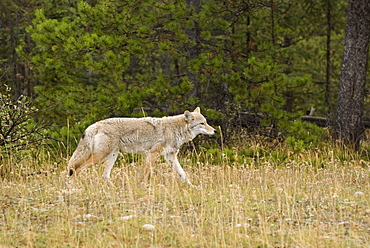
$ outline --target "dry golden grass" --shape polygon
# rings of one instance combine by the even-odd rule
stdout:
[[[202,162],[191,154],[182,156],[181,162],[190,179],[196,186],[191,188],[181,183],[167,165],[159,163],[149,182],[142,182],[143,170],[140,159],[130,164],[121,159],[112,171],[112,180],[115,186],[110,188],[100,177],[102,169],[97,166],[81,174],[78,178],[67,179],[63,171],[65,165],[51,173],[34,174],[24,177],[16,175],[2,180],[0,188],[0,247],[265,247],[370,247],[370,241],[370,183],[368,163],[357,159],[338,160],[332,151],[312,151],[286,159],[281,163],[265,158],[243,164],[239,162],[232,162],[226,157],[221,161],[208,157]],[[50,168],[52,163],[45,162],[40,167]],[[23,172],[35,167],[25,164]],[[30,158],[29,163],[37,163]]]

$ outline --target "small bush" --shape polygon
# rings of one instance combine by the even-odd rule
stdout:
[[[317,126],[313,124],[301,121],[295,121],[290,123],[290,125],[286,128],[287,134],[286,143],[289,149],[296,153],[298,153],[304,150],[318,147],[320,143],[327,138],[327,133],[325,129]]]
[[[20,151],[32,147],[36,147],[43,143],[43,141],[47,138],[46,131],[46,127],[49,126],[35,120],[34,116],[41,111],[32,106],[32,101],[23,95],[17,99],[13,100],[11,96],[11,89],[7,86],[4,93],[0,93],[0,160],[3,160],[7,158],[11,155],[19,160],[21,156]],[[4,169],[4,162],[3,165],[0,169],[0,175],[3,175]]]

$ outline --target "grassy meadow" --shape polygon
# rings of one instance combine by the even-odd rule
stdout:
[[[30,156],[18,161],[4,160],[3,167],[11,167],[9,174],[1,179],[0,194],[0,247],[221,247],[370,247],[370,191],[369,162],[355,154],[328,146],[293,154],[283,147],[275,153],[261,153],[262,149],[257,143],[245,148],[232,148],[222,151],[202,149],[183,151],[179,160],[195,187],[184,185],[163,161],[158,161],[150,181],[146,182],[142,180],[144,170],[141,158],[137,156],[121,155],[112,171],[113,186],[109,186],[101,179],[102,167],[97,166],[86,171],[76,178],[67,178],[65,171],[67,159],[58,164],[46,153],[42,156]]]

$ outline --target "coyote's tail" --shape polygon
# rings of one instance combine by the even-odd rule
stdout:
[[[69,161],[67,170],[69,175],[70,176],[72,176],[76,171],[78,174],[78,168],[82,165],[88,160],[92,153],[93,147],[93,141],[94,133],[88,132],[90,130],[86,130],[83,134],[76,149],[73,154]]]

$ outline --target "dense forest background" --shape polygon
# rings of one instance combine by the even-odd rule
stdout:
[[[87,126],[100,119],[116,116],[160,116],[179,113],[199,106],[213,125],[221,126],[226,138],[247,125],[240,113],[253,113],[262,118],[261,124],[266,127],[278,127],[277,133],[291,134],[294,147],[294,134],[303,134],[300,130],[314,127],[298,122],[299,118],[312,108],[316,109],[315,115],[332,118],[336,104],[343,52],[347,7],[347,0],[203,0],[162,1],[64,0],[1,0],[0,5],[0,92],[3,100],[14,104],[4,104],[0,114],[12,120],[12,124],[3,121],[1,131],[4,140],[3,144],[24,138],[17,131],[34,135],[33,141],[38,141],[46,136],[60,141],[73,143]],[[8,128],[18,121],[20,129]],[[368,116],[367,99],[363,113]]]

